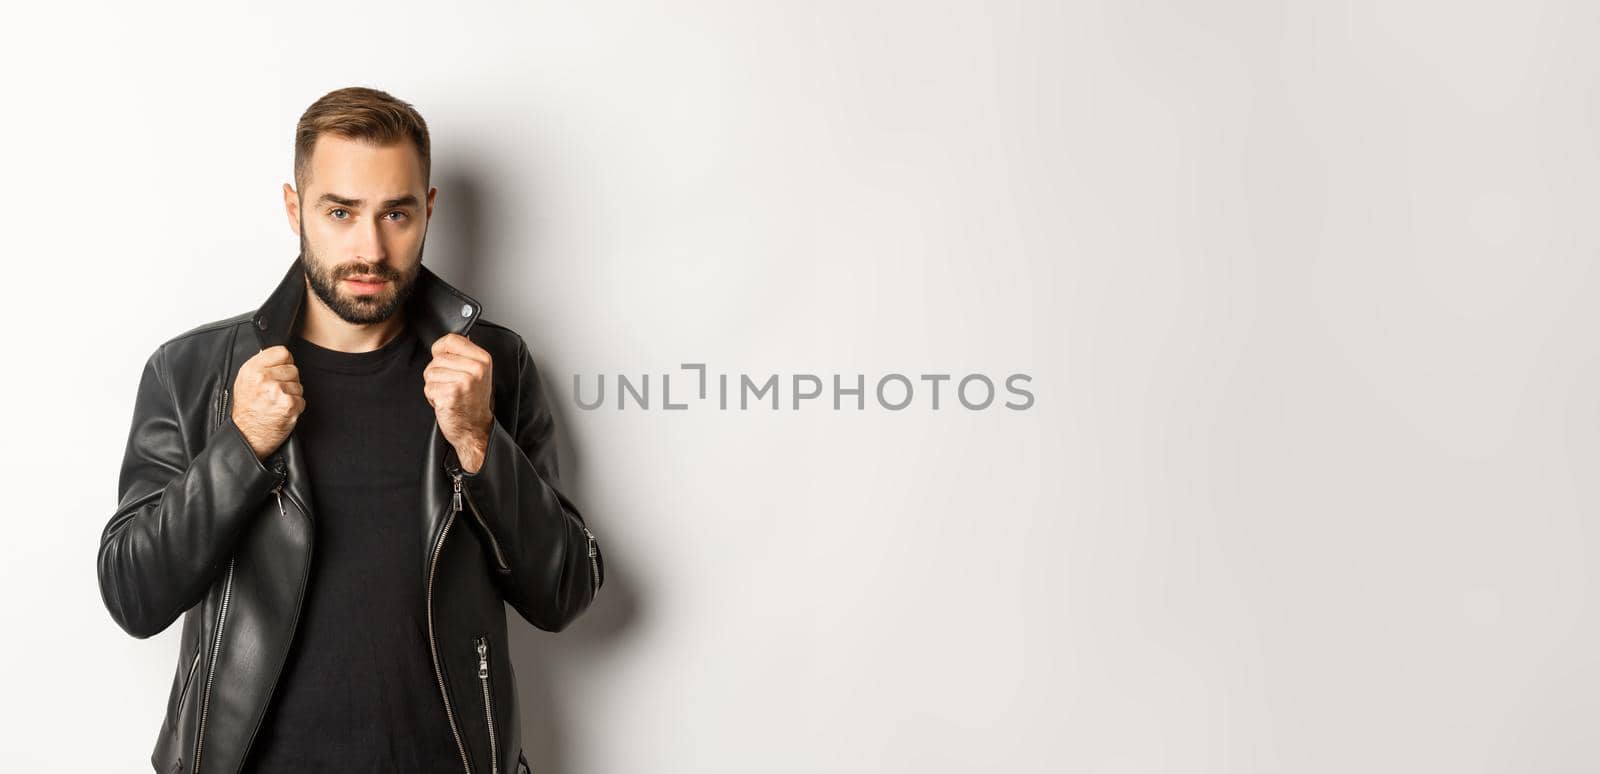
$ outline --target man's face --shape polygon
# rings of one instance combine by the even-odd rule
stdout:
[[[328,134],[319,137],[313,149],[307,177],[298,194],[287,183],[284,187],[286,211],[301,243],[301,256],[312,290],[339,317],[355,325],[383,322],[404,306],[420,270],[426,228],[437,189],[427,188],[417,151],[409,141],[380,146]]]

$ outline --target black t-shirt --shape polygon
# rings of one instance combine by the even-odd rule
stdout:
[[[294,336],[287,345],[299,370],[306,406],[295,428],[308,467],[314,534],[311,572],[293,644],[245,766],[245,773],[435,774],[459,769],[460,761],[434,673],[428,642],[421,541],[420,494],[423,461],[435,417],[424,395],[422,372],[432,355],[408,328],[381,349],[351,354],[324,348]]]

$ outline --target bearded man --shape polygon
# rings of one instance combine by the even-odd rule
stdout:
[[[97,560],[99,587],[112,618],[133,637],[149,638],[183,616],[178,663],[152,762],[157,772],[526,772],[504,603],[540,630],[561,631],[589,607],[605,576],[598,542],[573,502],[556,487],[555,423],[535,364],[521,335],[483,317],[479,303],[422,265],[424,239],[435,202],[427,125],[412,106],[380,90],[352,87],[329,92],[306,109],[297,126],[293,183],[282,186],[285,211],[301,252],[259,308],[190,329],[160,344],[144,365],[120,476],[118,507],[102,533]]]

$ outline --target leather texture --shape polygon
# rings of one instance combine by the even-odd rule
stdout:
[[[116,623],[135,638],[149,638],[183,617],[178,664],[151,763],[157,772],[237,774],[268,707],[294,636],[314,548],[307,467],[294,432],[267,460],[258,459],[230,414],[231,387],[242,363],[261,349],[285,343],[297,329],[308,292],[298,256],[259,309],[193,328],[161,344],[144,364],[120,475],[118,504],[101,537],[96,565],[102,599]],[[560,632],[588,608],[605,579],[599,545],[576,506],[555,485],[558,473],[552,414],[533,359],[519,334],[481,317],[481,305],[423,266],[406,309],[414,332],[428,348],[447,331],[465,335],[493,356],[493,430],[481,468],[466,474],[436,424],[422,468],[418,539],[423,543],[417,582],[424,583],[435,672],[466,774],[512,774],[529,769],[521,745],[516,680],[507,645],[506,602],[525,620],[544,631]],[[479,638],[487,638],[487,670],[480,669]],[[463,509],[456,511],[455,474],[460,476]]]

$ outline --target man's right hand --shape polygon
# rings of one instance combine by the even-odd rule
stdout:
[[[285,346],[280,345],[263,349],[242,364],[234,383],[231,416],[258,457],[263,460],[280,446],[292,430],[305,407],[303,391],[292,356]]]

